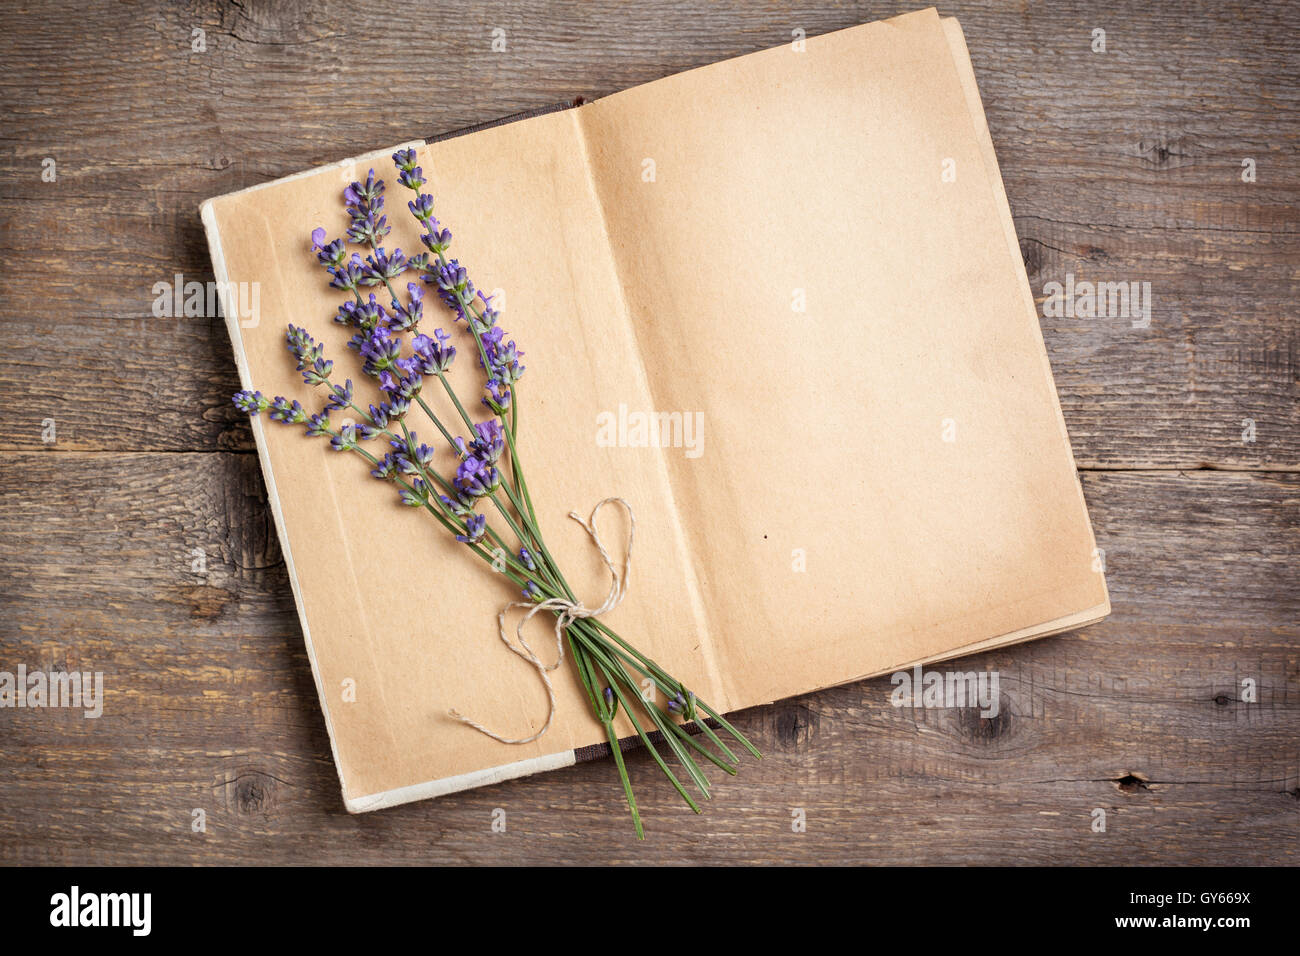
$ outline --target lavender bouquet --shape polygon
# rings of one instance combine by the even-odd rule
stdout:
[[[645,834],[613,723],[621,708],[658,766],[693,810],[701,809],[649,735],[653,730],[705,799],[710,790],[697,756],[734,775],[739,761],[706,718],[758,758],[760,752],[720,714],[599,620],[621,601],[626,588],[634,523],[627,503],[615,497],[600,502],[586,522],[571,512],[592,538],[613,579],[603,605],[589,609],[576,598],[542,536],[519,455],[520,351],[502,329],[492,298],[477,290],[458,261],[446,257],[453,236],[437,219],[413,148],[393,153],[398,183],[413,194],[407,206],[422,228],[423,251],[411,258],[382,244],[391,231],[384,209],[385,184],[370,170],[365,182],[352,182],[342,193],[349,220],[345,239],[329,240],[325,228],[314,229],[310,246],[336,289],[351,296],[339,305],[333,320],[356,331],[348,344],[376,390],[377,405],[359,397],[352,378],[339,384],[322,345],[306,330],[289,324],[285,340],[306,383],[325,391],[324,409],[310,414],[298,401],[245,390],[234,395],[235,406],[253,416],[264,412],[275,422],[303,427],[307,436],[327,439],[334,451],[354,453],[369,462],[373,477],[393,485],[402,505],[423,510],[523,595],[498,614],[499,636],[513,652],[537,669],[548,695],[549,711],[542,729],[527,737],[507,738],[452,710],[449,716],[505,744],[523,744],[537,739],[549,730],[557,704],[549,673],[562,665],[566,651],[609,742],[639,838]],[[471,337],[485,381],[481,404],[491,415],[475,421],[446,375],[458,352],[442,327],[423,334],[425,286],[429,286]],[[595,528],[597,512],[610,503],[621,505],[631,522],[627,555],[621,567],[611,559]],[[526,640],[525,625],[538,613],[554,615],[555,661],[543,663]],[[450,426],[426,400],[423,388],[432,382],[446,395]],[[439,433],[432,445],[421,441],[411,424],[417,408]],[[515,608],[525,609],[510,640],[505,617]],[[716,750],[708,749],[686,725],[691,722]],[[346,412],[350,421],[335,426],[329,416]],[[404,296],[396,289],[405,275],[419,281],[406,281]]]

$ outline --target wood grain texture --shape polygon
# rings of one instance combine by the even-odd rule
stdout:
[[[491,862],[1294,863],[1300,843],[1300,596],[1295,565],[1300,519],[1300,413],[1294,296],[1300,263],[1300,8],[1295,4],[950,3],[940,8],[964,24],[1034,292],[1063,279],[1151,282],[1153,320],[1043,318],[1043,330],[1107,568],[1115,611],[1103,625],[968,660],[1001,674],[1001,714],[891,707],[889,680],[864,682],[745,712],[738,723],[768,755],[725,783],[700,818],[679,805],[643,752],[629,757],[651,839],[635,845],[611,768],[602,762],[360,817],[346,816],[247,427],[227,402],[238,382],[219,318],[154,316],[155,283],[212,278],[196,208],[202,199],[367,150],[575,97],[592,98],[705,63],[915,8],[912,3],[786,4],[513,0],[493,6],[421,2],[427,25],[402,39],[375,2],[35,3],[12,12],[0,43],[0,320],[0,668],[103,670],[108,698],[98,721],[64,711],[0,710],[0,863]],[[807,833],[790,832],[794,808],[807,812]],[[192,810],[206,811],[207,833],[190,832]],[[507,52],[491,53],[493,28],[506,30]],[[1093,809],[1107,810],[1107,832],[1091,832]],[[1256,160],[1258,181],[1241,181],[1242,159]],[[1107,52],[1091,52],[1093,29],[1106,30]],[[491,832],[496,807],[507,810],[507,832]],[[57,181],[41,181],[44,159],[56,160]]]
[[[0,459],[1,550],[10,557],[0,588],[6,660],[36,669],[100,670],[105,674],[104,716],[94,720],[56,710],[3,711],[0,842],[5,858],[22,862],[75,861],[575,862],[616,859],[647,861],[1041,862],[1298,861],[1300,597],[1293,585],[1300,476],[1222,473],[1094,472],[1083,477],[1117,608],[1109,621],[1084,631],[972,658],[963,667],[1000,672],[1000,714],[983,720],[972,711],[894,708],[889,679],[864,682],[741,713],[738,724],[768,755],[719,787],[704,816],[695,818],[661,785],[645,752],[629,756],[652,839],[635,847],[610,765],[600,762],[361,817],[344,814],[310,673],[252,454],[9,454]],[[32,481],[85,489],[60,517],[26,491]],[[1105,835],[1091,832],[1091,812],[1100,806],[1110,814]],[[194,808],[207,812],[207,834],[189,832]],[[507,811],[507,833],[491,832],[493,809]],[[807,813],[807,833],[790,832],[795,807]],[[1256,681],[1258,703],[1242,701],[1244,678]],[[195,548],[206,554],[206,574],[193,571]]]

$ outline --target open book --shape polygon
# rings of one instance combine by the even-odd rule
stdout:
[[[565,516],[614,494],[631,502],[637,522],[629,592],[607,623],[723,712],[1076,627],[1109,613],[1106,587],[967,51],[958,24],[927,10],[696,69],[583,105],[428,144],[414,144],[455,252],[480,288],[502,290],[503,323],[527,355],[519,394],[521,451],[544,534],[579,595],[592,607],[605,597],[609,576],[584,531]],[[348,809],[357,813],[570,764],[606,739],[574,674],[556,671],[558,713],[550,733],[527,745],[504,745],[448,718],[452,707],[514,737],[537,731],[548,709],[536,672],[499,644],[495,615],[516,594],[421,511],[403,508],[358,458],[256,418],[252,424]],[[286,322],[304,326],[341,360],[350,331],[330,321],[341,299],[308,249],[312,227],[344,232],[340,190],[372,168],[393,186],[392,148],[206,202],[202,211],[219,283],[259,283],[261,314],[241,314],[235,285],[222,298],[243,385],[319,406],[283,346]],[[418,251],[417,225],[393,195],[389,245]],[[478,395],[472,348],[461,342],[453,378]],[[600,519],[605,540],[620,553],[627,532],[608,508]],[[431,298],[424,322],[453,327]],[[412,428],[433,432],[413,411]]]

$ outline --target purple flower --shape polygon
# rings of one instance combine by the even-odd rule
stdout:
[[[333,366],[333,362],[319,357],[312,365],[303,371],[304,382],[314,386],[328,383],[329,377]]]
[[[260,391],[250,390],[239,391],[234,395],[232,401],[237,408],[251,416],[255,416],[266,411],[271,407],[271,403]]]
[[[392,379],[391,385],[383,388],[389,399],[399,398],[409,401],[415,398],[422,390],[423,378],[417,373],[404,373],[394,378],[391,373],[382,373]],[[413,361],[409,360],[398,360],[398,363]]]
[[[458,494],[455,499],[442,495],[440,496],[440,500],[445,507],[453,514],[458,517],[465,518],[474,514],[473,508],[474,504],[474,499]]]
[[[385,415],[389,421],[395,423],[399,421],[410,411],[410,400],[406,397],[395,393],[389,395],[388,399],[382,406]]]
[[[501,477],[499,471],[492,463],[473,457],[462,459],[458,467],[454,483],[459,492],[474,497],[482,497],[490,495],[500,486]]]
[[[461,455],[466,458],[474,457],[488,464],[495,464],[504,452],[506,445],[505,435],[498,420],[492,419],[488,421],[475,424],[474,428],[475,436],[468,444],[461,438],[456,438],[456,445]]]
[[[489,378],[509,385],[519,380],[525,369],[517,360],[524,354],[517,349],[514,341],[505,342],[503,330],[497,326],[486,330],[480,337],[486,354]],[[480,366],[484,360],[480,357]]]
[[[432,196],[427,194],[417,194],[416,199],[408,201],[408,208],[412,213],[416,219],[427,227],[427,222],[433,215],[434,200]]]
[[[352,404],[354,397],[354,386],[351,379],[347,379],[344,386],[331,385],[330,390],[331,395],[325,407],[327,411],[344,409]]]
[[[307,423],[306,434],[311,437],[323,437],[330,434],[330,421],[325,413],[311,415]]]
[[[323,358],[323,345],[316,342],[312,336],[303,329],[290,324],[287,329],[286,336],[287,347],[297,360],[297,369],[301,371]]]
[[[396,456],[391,453],[387,453],[378,462],[375,468],[371,470],[371,475],[382,480],[391,480],[395,478],[397,473],[397,463]]]
[[[365,265],[359,254],[354,253],[346,263],[341,263],[328,269],[332,277],[330,286],[347,291],[355,291],[362,282],[365,274]]]
[[[339,433],[331,438],[331,447],[336,451],[343,451],[352,449],[356,447],[356,426],[352,424],[348,424],[341,427]]]
[[[465,305],[473,296],[474,288],[464,267],[454,259],[440,265],[431,275],[426,274],[425,281],[436,285],[444,302],[462,319],[466,317]]]
[[[422,170],[417,164],[417,156],[414,149],[397,150],[392,156],[393,160],[399,171],[398,180],[399,184],[417,193],[417,197],[422,201],[427,198],[417,192],[425,183]],[[428,204],[431,208],[432,197],[427,197]],[[423,219],[417,212],[417,218]]]
[[[470,324],[471,330],[480,335],[495,326],[501,313],[492,306],[492,299],[479,290],[477,296],[481,303],[478,316],[471,315]]]
[[[529,571],[536,571],[536,566],[534,558],[528,548],[522,547],[520,550],[519,555],[521,562]]]
[[[377,377],[384,371],[392,368],[396,359],[400,357],[402,348],[401,340],[394,337],[387,327],[379,326],[372,331],[361,346],[360,353],[365,362],[362,368],[368,376]]]
[[[420,236],[421,241],[433,254],[438,255],[444,254],[450,246],[452,239],[452,234],[450,230],[442,227],[439,221],[431,215],[424,223],[427,231]],[[437,269],[429,265],[427,271],[426,281],[435,281]]]
[[[673,699],[667,702],[667,708],[670,713],[683,716],[688,720],[694,719],[695,715],[695,695],[691,692],[688,698],[679,690]]]
[[[456,347],[444,344],[449,340],[449,335],[441,329],[434,329],[434,338],[421,334],[414,336],[411,341],[413,351],[420,364],[419,369],[423,374],[434,375],[446,372],[451,366],[456,354]]]
[[[312,232],[312,251],[316,253],[320,263],[329,269],[336,269],[341,266],[347,255],[344,244],[341,239],[326,243],[326,232],[324,228],[319,227]]]
[[[511,391],[509,386],[496,380],[490,380],[485,387],[487,394],[482,400],[483,404],[495,414],[500,415],[509,408],[511,401]]]
[[[392,155],[392,159],[396,167],[403,171],[410,171],[416,167],[417,160],[414,148],[407,148],[395,151]]]
[[[394,453],[394,459],[400,473],[406,475],[415,475],[419,474],[419,469],[411,459],[404,453]]]
[[[412,479],[410,491],[404,488],[399,491],[399,496],[403,504],[413,507],[423,506],[428,500],[429,496],[427,488],[422,480],[417,477]]]
[[[456,540],[465,543],[476,543],[483,538],[486,530],[486,516],[481,514],[475,514],[465,519],[466,533],[456,535]]]
[[[384,184],[382,180],[376,180],[374,170],[370,169],[365,183],[353,182],[344,191],[343,195],[351,223],[348,229],[348,237],[355,243],[377,247],[381,239],[391,231],[383,211],[384,202],[383,198]]]
[[[405,305],[395,299],[392,303],[392,318],[389,324],[394,331],[404,331],[414,329],[422,317],[422,307],[423,289],[415,283],[408,283],[407,287],[410,298],[409,304]]]
[[[417,166],[409,170],[402,169],[399,173],[397,178],[400,185],[413,190],[417,190],[426,183],[421,168]]]
[[[522,595],[527,599],[532,601],[539,602],[543,599],[543,594],[534,581],[529,580],[522,591]]]
[[[366,274],[363,281],[367,284],[376,285],[400,275],[407,267],[407,261],[400,248],[395,249],[391,254],[387,253],[383,247],[376,246],[372,255],[366,257],[365,261],[367,265]]]
[[[378,326],[387,323],[388,316],[382,305],[378,303],[375,295],[371,293],[367,302],[348,301],[339,306],[335,321],[339,324],[356,328],[367,334]]]
[[[282,396],[277,396],[270,405],[269,416],[272,420],[285,424],[305,424],[308,420],[308,416],[305,410],[297,400],[290,401]]]
[[[346,205],[355,205],[365,202],[370,202],[382,196],[384,189],[384,181],[375,179],[375,171],[372,167],[368,172],[366,183],[354,182],[344,189],[343,195]]]

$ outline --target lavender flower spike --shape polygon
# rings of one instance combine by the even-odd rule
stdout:
[[[483,539],[486,529],[486,516],[481,514],[474,514],[466,519],[466,534],[456,534],[456,540],[465,543],[476,543]]]
[[[266,411],[271,407],[271,402],[260,391],[246,390],[236,393],[233,397],[233,403],[241,411],[253,416]]]

